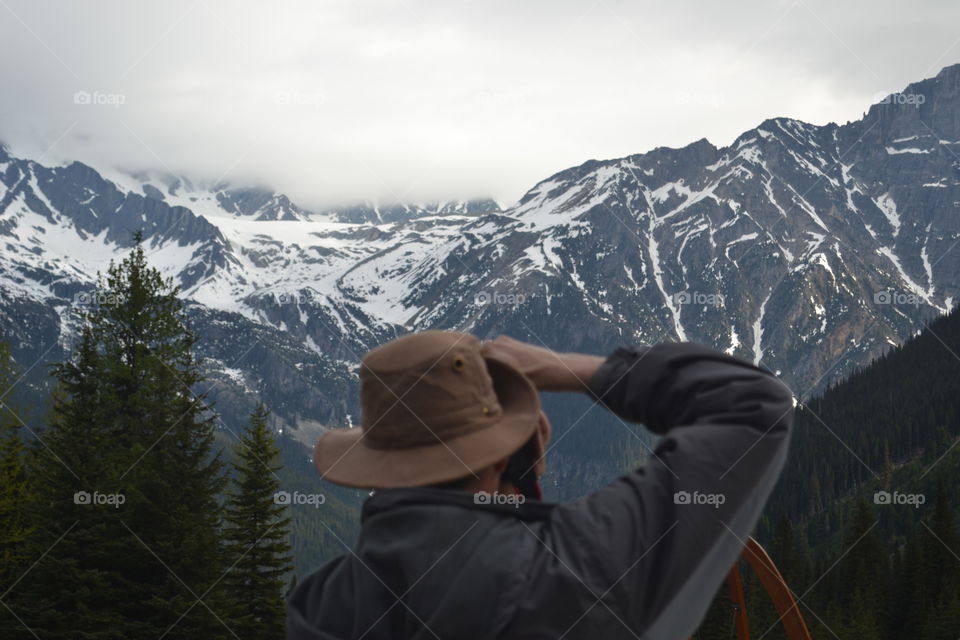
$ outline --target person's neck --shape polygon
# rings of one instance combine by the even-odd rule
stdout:
[[[511,482],[499,479],[493,480],[480,477],[462,488],[465,492],[474,494],[482,492],[490,493],[511,494],[518,493],[517,489]]]

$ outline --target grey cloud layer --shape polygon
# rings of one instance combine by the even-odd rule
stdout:
[[[206,0],[158,3],[5,1],[0,7],[0,66],[5,88],[0,94],[0,138],[19,151],[53,160],[78,158],[102,166],[165,169],[212,179],[266,181],[309,207],[364,199],[409,200],[492,195],[506,204],[549,173],[592,158],[616,157],[663,145],[680,146],[704,136],[720,145],[769,116],[790,116],[818,123],[858,118],[880,91],[895,91],[960,59],[960,5],[950,2],[768,2],[711,3],[431,1],[266,3]]]

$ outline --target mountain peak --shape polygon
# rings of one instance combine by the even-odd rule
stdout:
[[[936,76],[911,83],[902,89],[885,95],[869,108],[864,122],[884,121],[882,130],[894,138],[912,137],[937,139],[949,145],[955,144],[960,138],[960,124],[956,117],[956,105],[960,97],[960,64],[955,64],[943,68]]]
[[[943,67],[937,75],[935,79],[947,79],[956,80],[960,79],[960,63],[957,63]]]

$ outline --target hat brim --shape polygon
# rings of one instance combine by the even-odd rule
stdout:
[[[430,445],[387,450],[368,447],[361,427],[334,429],[325,432],[318,440],[314,449],[314,464],[323,478],[340,485],[370,489],[421,486],[446,482],[468,476],[512,454],[525,444],[534,433],[538,423],[540,408],[538,391],[527,377],[503,361],[484,356],[502,412],[498,422],[442,442],[439,437]]]

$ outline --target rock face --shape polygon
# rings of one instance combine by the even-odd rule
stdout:
[[[61,357],[77,314],[99,271],[131,247],[133,231],[142,229],[151,261],[179,284],[192,309],[218,395],[241,408],[260,394],[294,435],[313,439],[300,425],[341,424],[356,418],[355,365],[363,351],[402,331],[454,327],[486,335],[504,332],[562,349],[607,350],[616,343],[695,339],[777,370],[803,396],[916,332],[926,320],[953,307],[960,285],[960,64],[873,105],[860,121],[817,126],[785,118],[769,119],[721,149],[702,139],[681,149],[658,148],[646,153],[569,168],[535,185],[517,204],[502,211],[492,200],[416,205],[360,205],[327,212],[309,212],[269,189],[194,184],[179,177],[103,173],[80,163],[51,168],[0,149],[0,336],[11,339],[22,363]]]

